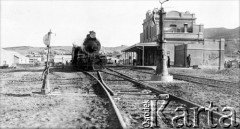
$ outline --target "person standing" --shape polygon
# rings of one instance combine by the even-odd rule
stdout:
[[[167,65],[169,69],[170,66],[170,57],[168,55]]]
[[[191,61],[190,53],[187,57],[187,66],[189,69]]]
[[[136,59],[133,59],[133,65],[136,66]]]

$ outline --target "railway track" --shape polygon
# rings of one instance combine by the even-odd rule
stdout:
[[[190,82],[202,84],[207,85],[212,87],[225,88],[236,88],[234,89],[240,88],[239,83],[239,82],[234,83],[234,82],[223,81],[219,80],[211,79],[199,77],[190,76],[186,75],[176,74],[172,74],[174,78],[175,79],[182,80]]]
[[[69,91],[77,93],[76,89],[74,90],[70,90],[73,88],[78,88],[80,87],[73,86],[72,83],[78,83],[79,81],[85,83],[85,84],[81,86],[80,90],[83,92],[77,95],[81,96],[85,96],[86,101],[91,104],[88,111],[87,109],[85,113],[81,113],[83,114],[82,119],[79,119],[80,125],[76,127],[79,128],[113,128],[117,127],[122,128],[121,124],[118,119],[120,118],[115,114],[116,112],[114,105],[112,105],[112,101],[109,96],[110,96],[108,92],[105,92],[106,90],[99,81],[94,75],[94,72],[87,72],[77,68],[74,68],[74,73],[82,77],[80,78],[76,78],[74,77],[61,79],[63,78],[55,79],[51,79],[52,81],[56,81],[53,83],[59,86],[60,84],[60,90],[62,90],[63,95],[64,93],[68,95],[72,96],[72,93],[68,93]],[[84,80],[82,79],[84,74],[86,75],[88,79]],[[67,93],[65,89],[69,89]],[[66,81],[68,81],[67,85],[66,86]],[[62,84],[65,86],[61,86]]]
[[[103,83],[101,81],[96,75],[94,77],[94,73],[86,72],[83,71],[83,72],[91,77],[97,81],[100,87],[104,93],[102,94],[106,94],[105,95],[109,100],[113,109],[114,109],[114,113],[116,114],[117,121],[116,119],[112,121],[116,121],[119,122],[119,126],[115,128],[123,129],[127,129],[125,122],[124,122],[119,110],[118,109],[112,97],[111,96],[112,93],[108,91],[110,89],[107,89]]]
[[[174,111],[178,109],[188,110],[188,118],[188,122],[192,123],[193,127],[195,120],[194,110],[189,110],[194,108],[203,109],[203,106],[197,104],[176,96],[169,94],[143,82],[132,78],[126,75],[113,70],[114,69],[107,69],[100,72],[98,72],[94,75],[92,75],[101,85],[105,90],[108,95],[115,110],[121,124],[121,128],[142,128],[147,125],[144,123],[145,119],[144,113],[146,106],[144,103],[150,104],[150,111],[151,116],[150,119],[151,121],[149,127],[163,128],[163,129],[176,127],[177,126],[182,126],[182,124],[178,124],[179,120],[173,118],[176,118],[178,112]],[[200,116],[200,123],[199,128],[203,128],[208,126],[208,122],[207,120],[208,116],[207,112],[204,112],[198,116]],[[223,115],[217,112],[213,112],[213,123],[218,122],[219,118],[223,117]],[[205,110],[210,110],[209,108],[205,108]],[[190,128],[184,126],[181,128]],[[217,127],[220,127],[219,123]],[[226,121],[229,122],[229,120]]]
[[[219,80],[206,78],[193,76],[178,74],[170,74],[174,76],[172,77],[177,80],[181,80],[194,83],[202,84],[207,85],[211,87],[224,88],[239,89],[240,87],[239,82],[232,82]],[[140,73],[151,74],[151,75],[154,73],[143,71],[142,71],[131,68],[130,70],[140,72]],[[129,68],[124,68],[127,69]]]

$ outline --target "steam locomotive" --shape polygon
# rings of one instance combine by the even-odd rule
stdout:
[[[78,67],[83,70],[99,70],[103,69],[106,65],[107,61],[107,57],[103,54],[100,53],[101,48],[101,44],[97,38],[96,39],[96,34],[94,31],[90,31],[88,35],[86,37],[82,45],[83,46],[79,46],[73,45],[72,52],[72,64]]]

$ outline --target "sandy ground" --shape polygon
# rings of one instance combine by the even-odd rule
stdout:
[[[240,93],[240,89],[238,88],[234,89],[228,88],[221,88],[211,87],[204,85],[200,84],[190,83],[184,81],[180,81],[174,80],[173,82],[169,83],[161,83],[159,82],[151,83],[151,81],[145,81],[151,85],[155,86],[159,89],[168,93],[178,96],[206,107],[208,107],[210,102],[213,102],[214,106],[219,107],[220,113],[224,113],[220,110],[225,107],[229,106],[234,108],[237,114],[237,117],[239,121],[240,119],[240,104],[239,106],[240,100],[239,101]],[[150,80],[151,76],[151,75],[134,71],[124,70],[119,70],[119,71],[137,79],[142,80]],[[233,71],[227,72],[230,73],[224,76],[228,76],[232,79],[236,77],[235,72],[231,73]],[[185,74],[189,75],[194,72],[189,71],[186,74],[186,69],[182,71],[179,69],[176,71],[181,71],[182,74],[185,73]],[[223,77],[222,72],[221,75],[215,75],[215,78],[219,78]],[[209,72],[208,76],[213,76],[213,72]],[[201,71],[201,73],[207,74],[207,72],[205,71]],[[221,71],[214,71],[220,73]]]
[[[56,92],[61,93],[57,95],[51,95],[47,96],[43,95],[33,94],[33,92],[41,92],[42,81],[41,80],[42,68],[38,69],[33,69],[25,70],[27,69],[4,70],[0,70],[0,127],[3,128],[108,128],[117,127],[116,123],[110,121],[114,120],[111,107],[106,98],[97,96],[94,87],[96,84],[82,73],[80,72],[75,72],[70,69],[63,71],[60,69],[50,69],[50,80],[51,88]]]
[[[206,78],[219,80],[233,82],[239,82],[240,76],[240,69],[238,68],[230,68],[221,70],[213,69],[190,69],[192,68],[187,69],[171,68],[169,70],[170,73],[174,73],[187,75],[201,77]]]

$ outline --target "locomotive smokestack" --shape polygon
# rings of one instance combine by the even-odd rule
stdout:
[[[93,31],[89,31],[89,34],[87,35],[87,39],[92,38],[96,38],[96,33]]]
[[[100,49],[101,49],[101,45],[99,41],[98,41],[96,37],[96,33],[94,31],[90,31],[85,40],[83,44],[83,47],[84,51],[88,53],[89,54],[94,54],[99,53]]]

